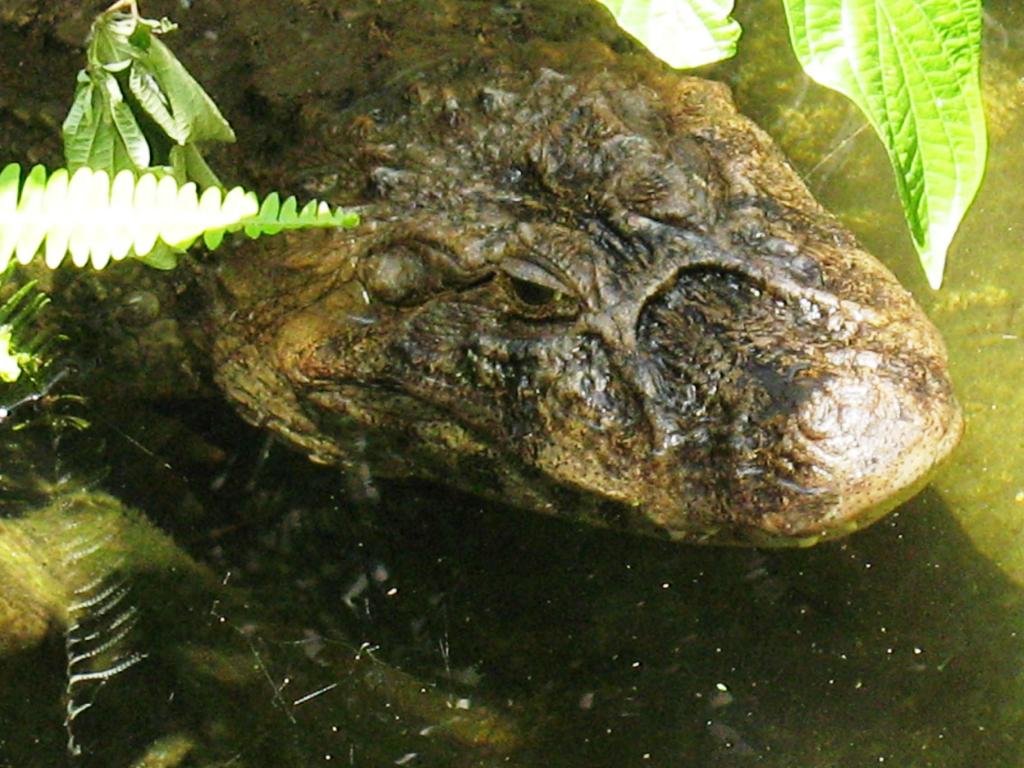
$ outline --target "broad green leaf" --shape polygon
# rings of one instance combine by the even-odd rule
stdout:
[[[113,164],[116,133],[105,99],[103,87],[97,88],[91,79],[80,79],[74,102],[62,128],[66,162],[70,172],[82,167],[102,168],[109,169]]]
[[[815,80],[848,96],[865,114],[885,145],[896,174],[897,188],[923,268],[933,289],[941,285],[946,253],[956,229],[976,193],[983,175],[987,146],[979,83],[981,0],[785,0],[793,47],[805,71]]]
[[[94,87],[91,80],[84,72],[80,72],[77,80],[77,84],[72,104],[62,126],[62,131],[65,136],[75,136],[83,126],[94,119],[92,100]]]
[[[181,146],[188,141],[188,133],[170,113],[170,103],[153,76],[141,63],[137,63],[131,69],[129,76],[129,89],[139,104],[168,137]]]
[[[182,135],[186,136],[188,141],[216,141],[233,142],[235,138],[234,132],[213,101],[179,61],[165,44],[156,37],[152,37],[148,51],[141,52],[140,60],[152,74],[169,102],[171,111]]]
[[[95,142],[98,125],[97,115],[94,106],[95,88],[91,80],[86,76],[82,79],[84,73],[80,73],[79,81],[71,108],[62,126],[66,163],[70,170],[74,170],[87,164]]]
[[[123,170],[136,171],[136,165],[129,154],[125,145],[121,138],[117,133],[116,128],[113,134],[112,149],[112,159],[109,165],[94,164],[90,163],[90,168],[103,169],[109,169],[110,173],[115,174]]]
[[[127,39],[136,26],[136,20],[132,16],[120,13],[104,13],[99,15],[91,28],[89,44],[87,50],[87,61],[89,69],[94,70],[104,68],[111,72],[119,71],[130,65],[132,58],[132,46]]]
[[[640,41],[656,56],[675,68],[687,68],[700,66],[734,56],[741,32],[739,24],[728,16],[733,7],[733,0],[597,0],[610,10],[621,27]]]
[[[146,254],[137,258],[149,267],[163,271],[170,271],[177,267],[178,261],[178,253],[174,251],[171,247],[158,241],[154,246],[153,250]]]
[[[170,147],[170,161],[176,177],[181,181],[188,180],[195,181],[199,187],[204,189],[211,186],[221,187],[225,186],[206,162],[202,155],[193,143]]]
[[[115,165],[115,153],[118,142],[115,129],[109,115],[100,115],[99,126],[89,155],[83,165],[92,168],[112,169]]]
[[[118,135],[131,164],[123,167],[136,168],[140,170],[148,168],[150,164],[150,152],[149,145],[130,108],[123,101],[112,105],[111,112]],[[122,170],[121,165],[115,163],[114,170]]]
[[[130,169],[144,169],[149,166],[151,157],[149,145],[130,108],[124,100],[120,87],[115,78],[107,77],[104,84],[109,107],[110,114],[131,165],[122,166]],[[121,165],[115,161],[114,172],[122,170]]]
[[[113,94],[120,102],[120,92],[115,77],[104,72],[93,78],[80,72],[78,89],[71,109],[62,127],[66,162],[69,170],[74,171],[81,167],[102,168],[112,172],[125,168],[134,167],[122,140],[118,134],[117,116],[111,101]],[[125,119],[123,102],[121,120]]]

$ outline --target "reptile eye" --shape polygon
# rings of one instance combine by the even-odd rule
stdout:
[[[508,310],[520,317],[535,320],[566,318],[575,316],[579,311],[579,303],[572,291],[546,269],[539,266],[535,263],[515,258],[508,258],[500,265],[504,275],[503,283]]]
[[[525,304],[534,307],[539,307],[552,303],[556,298],[558,294],[553,288],[516,277],[510,277],[512,290],[516,297]]]

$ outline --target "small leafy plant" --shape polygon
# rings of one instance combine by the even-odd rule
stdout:
[[[0,171],[0,273],[13,261],[27,265],[42,249],[46,266],[56,269],[69,254],[72,264],[100,269],[132,255],[158,268],[173,268],[178,254],[201,237],[208,248],[217,248],[226,232],[244,231],[251,238],[311,227],[355,227],[358,216],[313,200],[300,209],[293,196],[282,202],[275,192],[260,201],[255,193],[236,187],[226,192],[202,155],[200,144],[212,141],[234,142],[235,134],[213,101],[158,36],[176,29],[168,19],[152,20],[141,17],[135,0],[119,0],[95,19],[88,42],[85,68],[79,74],[75,98],[62,127],[67,166],[50,174],[41,165],[31,169],[22,182],[21,167],[13,162]]]
[[[0,472],[0,496],[8,500],[12,491],[9,471],[17,460],[17,450],[12,456],[11,445],[5,442],[6,433],[26,428],[35,422],[35,412],[31,405],[49,399],[54,404],[75,402],[74,396],[53,393],[55,386],[66,374],[66,370],[55,370],[53,354],[62,337],[46,329],[38,318],[50,301],[48,296],[37,289],[35,281],[29,281],[0,301],[0,455],[5,472]],[[81,428],[86,422],[72,412],[44,409],[41,421],[55,427]],[[0,272],[0,290],[6,281],[6,275]]]
[[[83,167],[106,171],[111,178],[123,170],[173,175],[180,183],[191,180],[204,187],[221,185],[199,150],[204,142],[233,142],[236,135],[211,98],[159,37],[178,28],[171,21],[146,19],[140,15],[136,0],[120,0],[95,18],[87,44],[86,67],[79,72],[77,89],[63,128],[66,163],[71,172]]]
[[[894,170],[900,198],[923,269],[933,289],[941,285],[948,246],[981,183],[988,149],[979,83],[981,40],[981,0],[783,0],[793,49],[803,69],[812,79],[847,96],[860,108],[884,144]],[[741,29],[730,17],[734,0],[597,0],[609,8],[621,26],[673,67],[695,67],[733,56]]]
[[[25,375],[32,376],[40,371],[48,349],[53,337],[35,330],[33,323],[38,313],[48,302],[47,297],[36,289],[31,281],[22,287],[0,304],[0,386],[14,384]],[[8,415],[8,407],[0,405],[0,423]]]

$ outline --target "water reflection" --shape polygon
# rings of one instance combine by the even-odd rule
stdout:
[[[414,753],[418,765],[681,765],[698,758],[705,765],[913,764],[923,756],[933,764],[1019,765],[1024,756],[1019,734],[1024,693],[1024,593],[974,547],[936,491],[927,491],[877,527],[847,540],[800,552],[684,547],[605,532],[494,506],[421,485],[380,483],[381,500],[360,511],[338,500],[336,475],[274,448],[248,496],[239,492],[260,452],[258,442],[248,451],[234,446],[237,468],[216,493],[203,493],[208,518],[167,524],[177,540],[210,565],[199,565],[150,524],[96,493],[65,509],[82,521],[92,515],[119,522],[119,560],[144,618],[131,643],[149,657],[96,692],[94,708],[77,722],[76,735],[87,748],[80,765],[129,765],[142,754],[191,755],[197,764],[305,765],[353,753],[371,764],[388,764]],[[59,636],[3,660],[0,708],[5,724],[3,754],[12,766],[57,765],[67,762],[64,730],[65,650]],[[128,476],[113,475],[126,499],[146,490]],[[194,493],[216,473],[189,476]],[[256,436],[234,423],[221,426],[243,438]]]
[[[534,726],[530,749],[559,751],[572,742],[580,751],[560,764],[673,765],[693,756],[724,765],[752,756],[769,765],[822,765],[875,763],[910,764],[925,751],[939,764],[1018,765],[1021,755],[1018,740],[980,739],[979,734],[1019,729],[1020,713],[1006,703],[1021,700],[1022,645],[1015,629],[1024,630],[1022,593],[973,548],[937,495],[928,492],[901,510],[899,516],[848,542],[795,553],[687,549],[636,541],[497,512],[463,512],[448,524],[434,519],[429,530],[416,520],[397,550],[423,543],[448,570],[437,586],[446,588],[449,621],[463,630],[453,638],[453,648],[488,654],[476,659],[485,683],[532,710],[546,727]],[[509,642],[495,658],[493,638],[505,637]]]

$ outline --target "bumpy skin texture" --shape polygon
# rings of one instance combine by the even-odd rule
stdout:
[[[291,155],[335,164],[330,197],[359,207],[365,223],[357,232],[318,233],[258,244],[221,265],[211,333],[218,381],[248,419],[275,431],[316,460],[390,475],[428,477],[536,510],[696,542],[775,544],[808,543],[862,527],[911,492],[957,442],[962,426],[938,333],[896,280],[817,204],[765,134],[736,111],[724,85],[647,68],[581,67],[502,67],[502,50],[460,76],[397,78],[402,94],[374,93],[337,114],[318,114],[301,149]],[[574,57],[554,47],[545,54],[553,65]]]

